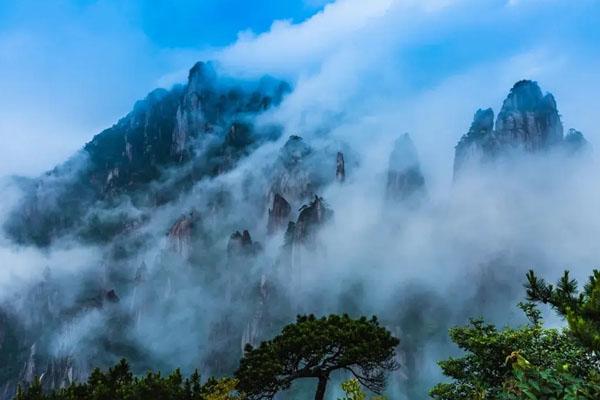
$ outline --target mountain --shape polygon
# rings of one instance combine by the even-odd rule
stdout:
[[[237,365],[244,345],[269,338],[299,312],[376,313],[403,338],[402,357],[413,371],[403,371],[408,387],[416,378],[425,338],[436,336],[451,323],[450,313],[436,311],[448,306],[418,287],[390,294],[379,288],[383,280],[397,279],[378,264],[392,263],[403,283],[412,265],[395,265],[408,248],[401,238],[427,231],[438,242],[454,240],[430,222],[447,212],[428,214],[426,227],[414,223],[431,209],[421,207],[429,189],[413,138],[403,133],[382,156],[388,168],[363,196],[358,167],[365,167],[360,151],[321,132],[286,132],[283,127],[267,123],[291,90],[289,85],[271,77],[245,82],[220,75],[210,63],[198,63],[191,69],[186,84],[153,91],[116,124],[95,136],[83,149],[66,162],[39,178],[17,181],[24,196],[3,227],[14,243],[49,253],[69,247],[91,250],[77,268],[63,270],[51,264],[29,285],[24,285],[17,297],[0,304],[0,356],[9,366],[0,369],[0,400],[9,399],[18,383],[40,375],[45,388],[60,387],[87,376],[93,366],[105,367],[126,356],[137,374],[148,368],[163,370],[200,368],[205,375],[230,373]],[[514,154],[526,157],[560,151],[571,158],[590,146],[580,132],[571,129],[565,136],[553,96],[543,94],[536,82],[520,81],[512,88],[496,120],[492,109],[478,110],[469,130],[456,146],[455,173]],[[370,291],[382,296],[375,311],[366,299]],[[415,254],[435,253],[424,238]],[[343,280],[339,280],[340,271],[348,271]],[[403,237],[401,229],[413,227]]]
[[[418,204],[425,193],[425,180],[422,173],[416,149],[412,140],[408,134],[404,134],[395,141],[393,149],[390,155],[386,191],[387,198],[394,201],[402,201],[407,203]]]
[[[571,153],[584,151],[590,147],[581,133],[572,129],[564,136],[563,127],[554,97],[551,93],[543,94],[537,82],[529,80],[521,80],[513,86],[503,104],[494,124],[494,113],[491,108],[478,110],[475,115],[469,131],[461,138],[455,149],[454,171],[455,177],[469,164],[481,162],[488,162],[503,156],[517,152],[534,153],[540,153],[558,150],[565,150]]]
[[[76,229],[79,237],[106,241],[141,221],[118,218],[114,221],[99,221],[85,214],[91,205],[101,202],[111,205],[119,195],[126,194],[138,205],[159,205],[171,201],[202,178],[219,174],[232,168],[237,161],[250,153],[263,142],[276,139],[280,133],[279,128],[272,126],[257,127],[254,122],[256,117],[280,103],[284,95],[290,91],[290,85],[267,76],[256,82],[242,82],[218,76],[212,64],[199,62],[190,70],[187,84],[175,86],[171,90],[159,89],[153,91],[143,100],[136,103],[132,111],[113,126],[98,134],[72,159],[41,177],[27,183],[24,188],[26,195],[22,206],[14,213],[4,227],[18,243],[47,246],[55,239]],[[176,169],[177,173],[169,184],[154,192],[148,185],[154,182],[167,179],[169,169]],[[93,219],[85,223],[86,216]]]

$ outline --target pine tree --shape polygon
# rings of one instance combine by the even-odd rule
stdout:
[[[600,271],[594,270],[583,290],[579,293],[577,281],[570,278],[569,271],[565,271],[563,275],[555,286],[548,284],[542,279],[537,277],[531,269],[527,274],[527,281],[526,285],[528,300],[551,305],[557,312],[567,320],[570,330],[583,344],[596,352],[600,351]]]
[[[385,372],[398,368],[395,358],[395,349],[399,342],[389,331],[380,326],[375,316],[369,320],[365,318],[353,319],[346,315],[341,316],[333,315],[317,319],[314,315],[298,317],[296,323],[284,327],[281,334],[269,341],[264,342],[257,348],[247,345],[238,370],[235,375],[239,382],[238,388],[250,399],[272,399],[279,391],[288,389],[295,380],[305,378],[316,378],[318,382],[315,399],[320,400],[324,399],[327,383],[331,373],[340,369],[351,374],[365,387],[376,393],[380,393],[385,387]]]

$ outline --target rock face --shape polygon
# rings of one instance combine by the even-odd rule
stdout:
[[[565,136],[563,144],[565,149],[568,154],[584,153],[591,152],[591,146],[587,140],[586,140],[581,132],[571,128]]]
[[[33,340],[29,332],[24,331],[15,318],[5,314],[0,308],[0,359],[2,363],[0,370],[0,399],[9,400],[13,398],[18,385],[32,382],[37,376],[44,389],[51,390],[63,388],[77,380],[85,379],[87,370],[81,368],[69,357],[56,357],[49,354],[43,346],[39,346],[37,341]],[[37,325],[37,329],[41,329],[41,325]]]
[[[280,102],[283,95],[289,88],[285,83],[266,79],[256,84],[255,88],[249,89],[221,82],[210,63],[198,62],[189,72],[187,86],[177,86],[169,91],[160,88],[149,94],[146,99],[136,104],[133,111],[114,126],[97,135],[84,149],[89,155],[92,166],[89,171],[92,180],[102,185],[102,181],[116,189],[147,182],[157,178],[160,174],[161,167],[189,160],[197,152],[192,142],[203,135],[214,134],[223,137],[236,125],[243,121],[243,116],[257,114]]]
[[[497,144],[494,135],[494,114],[493,109],[489,108],[484,110],[480,109],[475,113],[474,119],[468,132],[460,140],[455,149],[454,175],[462,168],[464,163],[476,161],[480,162],[488,159],[497,152]]]
[[[390,156],[386,192],[386,196],[389,200],[398,201],[417,201],[424,195],[425,189],[425,181],[421,171],[416,149],[409,135],[405,134],[396,140],[393,151]]]
[[[220,85],[214,69],[210,63],[198,62],[189,72],[188,83],[184,91],[176,113],[175,124],[171,140],[171,153],[176,159],[181,160],[194,153],[190,142],[204,132],[217,132],[224,129],[242,114],[257,114],[280,102],[283,95],[289,91],[289,86],[282,82],[263,77],[254,90],[249,91],[241,87]]]
[[[200,221],[200,216],[198,212],[193,210],[187,214],[183,215],[172,225],[167,234],[169,241],[170,248],[175,252],[185,257],[188,255],[191,249],[191,244],[196,228]]]
[[[272,289],[268,283],[264,273],[261,277],[258,287],[251,301],[256,303],[254,311],[252,315],[244,328],[241,339],[241,351],[243,352],[246,345],[250,344],[253,346],[260,344],[260,339],[264,334],[265,328],[270,325],[269,304],[271,300],[270,296]]]
[[[563,128],[554,97],[550,94],[543,95],[541,90],[536,82],[524,80],[516,83],[511,90],[508,96],[504,101],[496,122],[496,135],[501,146],[509,146],[520,147],[527,151],[537,151],[549,148],[561,142],[563,138]]]
[[[311,173],[310,166],[306,166],[306,161],[313,152],[313,149],[299,136],[291,135],[280,151],[276,165],[277,175],[274,177],[271,189],[271,193],[278,193],[282,196],[291,201],[304,199],[312,194],[315,189],[315,180]]]
[[[261,141],[275,139],[279,129],[272,127],[261,127],[261,133],[252,123],[253,117],[278,104],[289,90],[289,85],[266,77],[257,82],[238,83],[219,78],[210,64],[198,63],[190,71],[187,84],[175,86],[171,90],[157,89],[135,104],[132,111],[113,126],[96,135],[75,157],[41,177],[30,182],[24,188],[25,195],[22,206],[11,215],[4,228],[16,242],[45,246],[50,244],[53,239],[83,226],[86,213],[90,206],[98,201],[108,201],[122,194],[133,195],[142,192],[157,205],[169,202],[186,190],[197,180],[221,173],[233,167],[237,160],[251,152]],[[147,193],[148,185],[162,177],[164,170],[184,163],[190,167],[180,170],[181,176],[168,187],[157,193]],[[121,233],[124,228],[115,231]]]
[[[37,344],[34,343],[29,350],[29,356],[23,368],[21,379],[24,382],[32,382],[36,377],[40,377],[41,384],[47,390],[54,390],[67,387],[76,380],[84,378],[83,374],[78,374],[76,366],[72,360],[67,357],[56,359],[44,360],[48,358],[38,354],[37,348]]]
[[[336,161],[336,180],[342,184],[345,180],[345,167],[344,156],[342,152],[338,152],[337,154]]]
[[[491,109],[477,111],[470,129],[460,140],[455,149],[455,156],[454,169],[455,176],[468,164],[492,161],[505,154],[517,151],[528,153],[537,153],[557,149],[562,149],[572,153],[576,153],[588,147],[587,142],[579,131],[570,130],[568,135],[563,137],[563,127],[554,97],[548,93],[544,95],[536,82],[528,80],[523,80],[516,83],[505,100],[495,122],[495,128],[493,122],[494,114]]]
[[[286,226],[289,220],[291,212],[291,206],[284,197],[277,193],[273,196],[273,202],[272,207],[268,211],[268,216],[267,233],[272,234]]]
[[[238,231],[234,232],[230,237],[227,248],[227,252],[230,257],[255,255],[262,250],[262,246],[257,242],[253,242],[253,241],[248,230],[244,230],[242,234]]]
[[[267,194],[269,200],[277,194],[284,197],[293,209],[312,200],[315,193],[319,192],[328,185],[336,181],[343,182],[346,176],[346,161],[343,153],[326,146],[310,146],[301,136],[291,135],[281,148],[267,175],[267,179],[270,184]]]
[[[302,206],[296,223],[290,222],[286,233],[286,242],[289,244],[305,244],[310,245],[315,243],[315,237],[318,230],[324,223],[331,219],[333,215],[333,211],[329,209],[322,198],[316,195],[315,194],[313,201],[306,205]]]

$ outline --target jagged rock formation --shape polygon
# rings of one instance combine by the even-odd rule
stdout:
[[[460,140],[455,149],[454,176],[467,164],[492,161],[501,155],[517,151],[531,153],[537,153],[557,149],[562,149],[572,153],[576,153],[589,147],[581,132],[570,130],[568,135],[563,137],[563,127],[554,97],[548,93],[544,95],[536,82],[528,80],[523,80],[516,83],[505,100],[495,122],[495,128],[493,122],[494,114],[491,109],[477,111],[470,129]]]
[[[18,385],[24,383],[31,383],[37,376],[45,389],[52,390],[66,387],[75,381],[86,378],[84,370],[77,365],[71,357],[53,357],[40,349],[37,342],[29,343],[25,349],[20,348],[28,341],[26,336],[16,337],[14,328],[6,324],[7,320],[0,320],[0,352],[2,363],[0,370],[0,399],[12,399]],[[25,350],[23,354],[19,354],[20,350]]]
[[[315,195],[313,201],[306,205],[302,206],[296,223],[290,222],[285,235],[287,244],[306,244],[310,245],[315,243],[316,234],[321,226],[333,217],[333,212],[325,203],[322,197]]]
[[[272,207],[268,211],[268,219],[267,230],[268,234],[273,234],[278,230],[284,228],[289,220],[291,212],[291,207],[285,198],[278,193],[274,194]]]
[[[342,152],[338,152],[336,158],[336,178],[338,182],[343,183],[345,180],[345,167],[344,156]]]
[[[105,296],[106,301],[107,301],[110,303],[117,303],[121,300],[114,289],[109,289],[111,290],[106,291]]]
[[[497,144],[493,134],[494,128],[494,114],[493,109],[489,108],[484,110],[480,109],[475,113],[474,119],[468,132],[460,140],[455,149],[454,174],[456,175],[466,162],[477,162],[486,161],[497,152]]]
[[[195,153],[194,140],[206,134],[217,133],[223,136],[232,130],[236,130],[235,126],[244,122],[244,116],[257,114],[280,102],[282,97],[290,88],[284,83],[265,79],[249,90],[234,85],[222,84],[212,66],[207,63],[199,62],[189,72],[187,85],[175,87],[169,91],[162,89],[155,90],[143,101],[136,103],[134,110],[117,124],[96,136],[84,149],[89,155],[92,166],[89,171],[90,179],[99,183],[101,188],[105,188],[102,181],[111,187],[120,188],[153,180],[160,176],[161,167],[190,159]]]
[[[313,152],[312,148],[299,136],[291,135],[280,151],[276,165],[277,174],[274,178],[271,188],[271,193],[278,193],[288,199],[300,200],[305,198],[313,193],[315,189],[314,177],[311,173],[310,167],[305,166],[305,161]]]
[[[47,359],[49,357],[38,354],[37,345],[35,342],[29,349],[29,355],[23,367],[21,375],[21,382],[31,382],[38,376],[43,387],[48,390],[53,390],[67,387],[77,379],[81,379],[85,377],[77,373],[78,369],[72,359],[68,357]]]
[[[86,213],[90,205],[100,200],[109,202],[118,195],[126,193],[138,202],[154,202],[148,205],[160,205],[173,200],[203,177],[216,175],[233,167],[238,159],[246,155],[263,141],[276,139],[280,133],[277,127],[262,127],[259,135],[252,122],[254,117],[281,101],[289,86],[281,81],[265,78],[255,83],[238,84],[220,79],[210,64],[198,63],[190,71],[187,84],[175,86],[171,90],[159,89],[152,92],[143,100],[136,103],[132,111],[112,127],[98,134],[72,159],[39,178],[22,184],[26,196],[21,207],[15,211],[4,227],[8,234],[19,243],[32,243],[42,246],[49,245],[53,239],[70,230],[84,226]],[[152,192],[147,185],[162,178],[164,169],[184,164],[189,167],[180,169],[180,177],[172,179],[171,185]],[[120,225],[114,227],[114,235],[124,232],[130,226],[124,218]]]
[[[512,146],[521,147],[527,151],[537,151],[548,148],[562,141],[563,137],[563,129],[554,98],[550,93],[543,95],[541,90],[535,82],[523,80],[516,83],[505,100],[496,121],[496,135],[501,146]]]
[[[172,133],[171,144],[171,154],[180,160],[192,154],[194,149],[191,143],[198,135],[207,132],[214,132],[222,129],[232,122],[232,116],[247,114],[255,114],[267,109],[273,104],[279,104],[283,95],[290,89],[287,84],[267,78],[263,78],[254,90],[250,92],[235,86],[230,87],[219,85],[216,74],[211,64],[199,62],[190,70],[188,82],[176,112],[175,127]]]
[[[325,147],[312,148],[301,136],[291,135],[279,152],[277,159],[273,164],[267,177],[271,184],[267,193],[267,198],[272,198],[276,194],[283,196],[293,208],[297,207],[311,200],[315,194],[336,180],[343,181],[346,175],[344,153]],[[332,175],[335,168],[337,175]]]
[[[261,277],[257,292],[257,303],[254,312],[244,328],[241,339],[241,346],[240,350],[243,352],[246,345],[250,344],[254,346],[258,345],[260,340],[264,335],[266,328],[269,324],[269,317],[268,313],[269,301],[269,297],[271,290],[270,286],[268,285],[266,276],[263,274]]]
[[[93,275],[86,277],[88,284],[65,295],[64,290],[67,285],[61,285],[47,267],[40,282],[25,290],[20,304],[13,304],[9,314],[0,308],[0,399],[7,400],[12,399],[18,384],[31,382],[37,376],[43,387],[49,390],[64,387],[77,380],[86,379],[90,369],[86,355],[99,354],[103,357],[111,352],[111,346],[131,346],[131,342],[126,344],[118,334],[127,326],[127,320],[119,318],[108,318],[93,342],[85,344],[93,349],[83,348],[76,352],[71,346],[78,346],[73,341],[73,329],[78,326],[78,321],[93,313],[105,313],[109,316],[114,316],[119,313],[120,298],[116,286],[101,279],[94,279]]]
[[[262,250],[262,246],[257,242],[253,242],[253,241],[248,230],[244,230],[242,234],[238,231],[234,232],[230,237],[227,248],[227,252],[230,257],[239,256],[255,255]]]
[[[196,228],[200,221],[200,214],[195,210],[190,211],[187,215],[183,215],[172,225],[167,234],[171,250],[185,257],[189,255],[191,248],[191,243],[193,239]]]
[[[577,130],[571,128],[565,136],[564,138],[563,145],[565,149],[568,154],[586,153],[591,151],[591,146],[589,142],[585,138],[581,132]]]
[[[421,171],[416,149],[409,135],[405,134],[395,141],[394,148],[390,156],[386,192],[386,197],[391,200],[396,201],[417,201],[424,195],[425,189],[425,181]]]

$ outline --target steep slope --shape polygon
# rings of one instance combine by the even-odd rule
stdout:
[[[240,82],[217,76],[212,65],[199,62],[190,71],[187,84],[176,86],[170,90],[158,89],[152,92],[143,100],[136,103],[132,111],[112,127],[98,134],[71,160],[24,186],[25,198],[22,207],[14,213],[5,226],[9,235],[19,243],[32,243],[43,246],[50,244],[52,240],[75,228],[83,231],[79,234],[93,241],[108,240],[135,222],[121,217],[117,223],[99,221],[101,236],[86,230],[84,219],[88,208],[96,202],[114,202],[118,196],[127,195],[137,204],[158,205],[167,203],[198,180],[230,169],[238,159],[248,154],[263,141],[276,138],[279,133],[276,127],[256,127],[254,121],[257,116],[280,102],[290,88],[286,83],[266,77],[257,82]],[[144,190],[148,184],[168,178],[172,180],[169,185],[154,191]],[[175,176],[167,174],[168,169],[176,166],[178,170]]]

